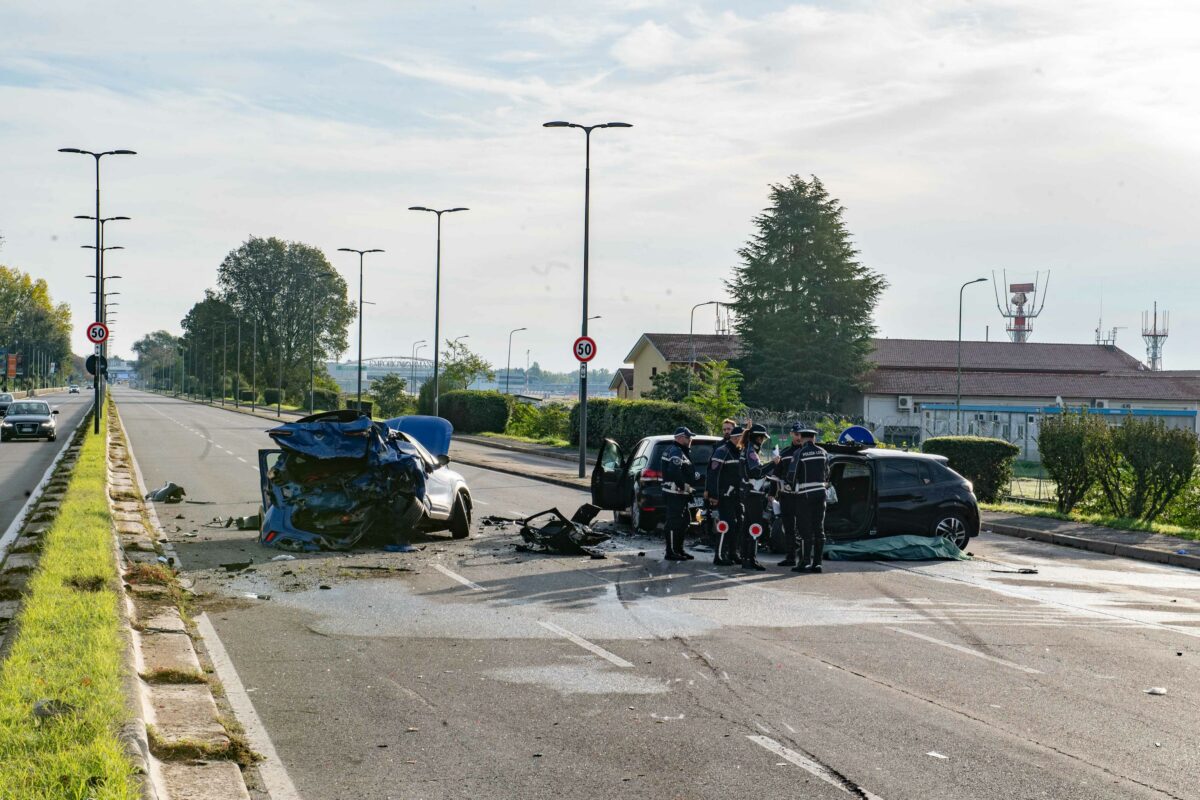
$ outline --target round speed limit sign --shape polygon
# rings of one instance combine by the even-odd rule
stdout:
[[[586,363],[593,359],[596,354],[596,343],[592,338],[585,336],[581,336],[574,341],[573,350],[574,355],[578,361]]]
[[[94,344],[100,344],[106,341],[109,336],[109,329],[103,322],[94,322],[87,327],[87,338]]]

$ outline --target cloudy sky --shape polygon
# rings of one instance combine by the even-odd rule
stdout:
[[[1035,341],[1092,341],[1102,303],[1105,327],[1122,326],[1117,342],[1142,358],[1141,312],[1157,300],[1173,314],[1165,366],[1200,369],[1200,308],[1194,276],[1200,238],[1200,6],[1168,0],[947,2],[725,3],[630,0],[547,2],[215,0],[205,3],[43,1],[4,4],[0,43],[0,261],[48,279],[55,295],[75,307],[77,353],[85,350],[89,228],[71,216],[92,212],[91,162],[55,150],[132,148],[141,155],[104,162],[105,212],[135,218],[110,226],[111,272],[122,274],[117,353],[153,328],[178,331],[180,318],[209,285],[223,256],[250,236],[277,236],[321,247],[346,277],[356,280],[357,262],[336,247],[385,248],[367,267],[366,355],[406,355],[416,339],[432,339],[434,220],[405,210],[410,204],[471,207],[445,220],[442,337],[468,335],[471,346],[502,366],[508,329],[519,327],[513,359],[566,370],[580,322],[583,134],[540,127],[545,120],[628,121],[633,129],[598,131],[593,140],[592,311],[600,365],[616,367],[641,331],[686,331],[692,304],[724,297],[724,282],[771,184],[793,173],[818,175],[842,202],[863,260],[892,283],[877,311],[882,336],[954,338],[958,285],[1006,269],[1011,281],[1052,271],[1044,314],[1035,323]],[[989,285],[967,291],[966,337],[1004,335]],[[711,330],[711,315],[700,311],[696,329]]]

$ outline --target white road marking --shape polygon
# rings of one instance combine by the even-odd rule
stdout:
[[[960,652],[994,663],[1029,674],[1044,674],[1039,670],[1018,664],[980,652],[976,650],[922,634],[900,628],[889,626],[889,630],[919,639]]]
[[[302,800],[300,795],[293,784],[231,661],[215,629],[206,614],[202,613],[196,619],[197,626],[232,709],[243,728],[253,750],[264,756],[257,766],[266,789],[272,800]]]
[[[766,736],[750,734],[747,738],[772,753],[801,768],[825,782],[850,795],[850,789],[836,776],[824,766],[802,754],[785,747],[778,742]],[[883,800],[879,796],[863,789],[862,796],[868,800]]]
[[[244,463],[248,463],[246,459],[240,456],[238,456],[237,459],[238,460]]]
[[[539,621],[539,625],[565,638],[584,649],[589,651],[601,657],[619,667],[628,668],[634,668],[632,663],[601,647],[551,622],[545,621]]]
[[[469,588],[476,591],[484,591],[484,587],[481,586],[439,564],[434,564],[434,568],[456,581]]]

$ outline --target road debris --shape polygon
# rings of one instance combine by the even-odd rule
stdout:
[[[991,572],[995,573],[1018,574],[1040,574],[1037,568],[1017,568],[1015,569],[992,569]]]
[[[930,751],[925,755],[936,758],[944,760],[948,760],[949,757],[935,751]]]
[[[145,495],[145,499],[154,502],[177,503],[181,502],[186,493],[184,488],[170,481],[166,481],[163,486],[151,491]]]
[[[286,554],[281,554],[269,559],[273,562],[289,561],[296,560],[296,558],[294,555]]]
[[[228,517],[223,524],[226,529],[235,526],[237,530],[258,530],[261,525],[261,517],[257,514],[252,515],[235,517]]]
[[[252,560],[244,562],[237,562],[223,563],[219,565],[222,568],[227,572],[239,572],[245,570],[253,564]]]
[[[1144,689],[1144,693],[1155,696],[1162,696],[1167,694],[1167,689],[1164,687],[1150,687],[1152,688]]]
[[[610,534],[598,532],[588,525],[601,510],[596,506],[589,503],[579,507],[569,520],[556,507],[527,517],[522,523],[521,536],[528,546],[517,546],[519,551],[551,554],[572,555],[604,556],[591,548],[611,539]]]

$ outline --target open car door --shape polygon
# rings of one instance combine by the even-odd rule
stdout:
[[[605,439],[592,474],[591,484],[592,504],[602,509],[619,511],[627,509],[629,501],[629,493],[625,485],[626,481],[627,464],[625,455],[617,443],[611,439]]]

